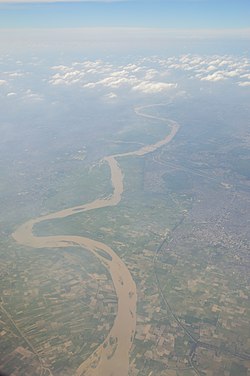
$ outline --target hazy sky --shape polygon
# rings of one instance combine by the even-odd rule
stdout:
[[[41,27],[134,27],[185,28],[246,28],[250,27],[250,0],[149,0],[101,1],[89,0],[91,1],[80,0],[75,2],[71,1],[57,1],[51,2],[48,0],[26,0],[26,4],[23,0],[0,0],[0,28]]]

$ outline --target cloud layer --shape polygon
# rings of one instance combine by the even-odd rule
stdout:
[[[138,58],[129,63],[111,62],[99,59],[95,60],[76,61],[66,65],[56,65],[48,68],[47,74],[41,73],[39,64],[44,66],[44,61],[39,63],[36,58],[26,64],[19,61],[15,62],[16,69],[8,71],[3,69],[0,75],[0,97],[17,98],[30,102],[36,103],[46,100],[46,90],[51,91],[51,86],[59,90],[67,88],[80,90],[85,95],[97,96],[113,101],[124,96],[134,98],[144,96],[174,97],[179,94],[183,94],[193,87],[193,82],[204,88],[219,85],[226,83],[238,86],[242,90],[248,90],[250,86],[250,59],[246,57],[238,57],[226,55],[214,55],[206,56],[189,54],[164,58],[158,56]],[[4,65],[4,61],[0,58],[0,62]],[[42,94],[38,92],[42,89]]]
[[[53,85],[77,86],[87,90],[103,91],[102,90],[110,91],[110,95],[106,92],[107,97],[113,98],[117,97],[119,90],[126,90],[132,93],[155,94],[168,92],[170,90],[180,88],[182,83],[180,77],[190,80],[197,80],[204,84],[209,83],[216,83],[230,81],[241,87],[246,87],[250,85],[250,60],[246,57],[221,56],[217,55],[208,56],[190,55],[183,55],[176,57],[169,57],[165,59],[156,56],[152,57],[138,59],[132,63],[123,65],[115,65],[103,60],[76,62],[68,66],[61,65],[52,67],[52,70],[56,72],[50,78],[49,83]]]
[[[242,83],[246,82],[250,79],[250,62],[248,58],[244,57],[240,58],[226,55],[227,56],[212,55],[214,56],[183,55],[179,57],[172,57],[165,60],[160,60],[159,63],[165,69],[185,72],[189,78],[193,79],[195,78],[201,81],[214,82],[230,80],[236,80],[239,86],[247,86],[247,82],[245,85]]]
[[[154,94],[166,92],[177,87],[177,84],[172,82],[166,82],[166,76],[159,71],[142,65],[137,62],[132,64],[120,65],[116,66],[110,63],[100,60],[95,61],[76,62],[69,66],[60,65],[58,66],[53,66],[52,69],[57,72],[51,76],[49,82],[53,85],[76,85],[88,90],[103,90],[101,89],[111,90],[113,94],[114,90],[125,89],[131,92],[139,92],[145,94]]]

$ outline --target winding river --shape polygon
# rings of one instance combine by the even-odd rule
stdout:
[[[136,114],[147,118],[166,122],[170,129],[170,131],[166,137],[154,144],[142,147],[135,151],[107,156],[103,159],[110,167],[113,190],[112,195],[102,199],[98,199],[86,204],[66,209],[30,220],[20,226],[12,235],[17,243],[34,248],[63,248],[71,246],[79,246],[88,250],[97,257],[108,271],[112,279],[118,300],[117,313],[114,323],[106,339],[99,346],[78,368],[75,373],[75,376],[128,376],[129,366],[129,355],[135,333],[136,323],[136,305],[137,299],[136,286],[128,269],[125,264],[111,248],[107,245],[98,241],[80,236],[70,236],[66,235],[54,236],[46,236],[40,237],[33,234],[33,226],[43,221],[67,217],[79,213],[106,207],[115,206],[121,201],[124,188],[123,181],[123,174],[117,159],[129,156],[143,156],[154,151],[170,142],[174,138],[180,126],[175,122],[168,119],[146,114],[141,111],[146,108],[155,106],[151,105],[134,109]]]

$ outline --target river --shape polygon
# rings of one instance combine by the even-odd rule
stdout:
[[[128,376],[129,366],[129,355],[135,333],[136,325],[136,305],[137,301],[136,286],[130,273],[126,265],[116,253],[107,245],[92,239],[79,236],[70,236],[66,235],[54,236],[34,236],[33,231],[34,225],[47,220],[62,218],[83,212],[111,206],[115,206],[121,201],[124,188],[123,181],[123,174],[117,158],[123,158],[129,156],[142,156],[152,152],[170,142],[174,137],[178,131],[179,125],[172,120],[151,115],[142,112],[143,109],[154,106],[152,105],[134,109],[136,114],[147,118],[166,122],[171,130],[165,138],[151,145],[144,146],[135,151],[107,156],[102,160],[109,164],[113,191],[112,195],[102,199],[97,199],[89,203],[66,209],[30,220],[20,226],[12,235],[17,243],[34,248],[63,248],[71,246],[79,246],[88,250],[95,255],[109,272],[113,282],[118,301],[117,306],[117,313],[112,327],[107,337],[91,355],[84,361],[80,365],[76,371],[74,376]],[[109,257],[104,257],[106,253]]]

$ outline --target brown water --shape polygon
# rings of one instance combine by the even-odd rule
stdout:
[[[114,323],[107,337],[104,341],[78,368],[75,374],[77,376],[85,375],[88,376],[128,376],[129,364],[129,353],[132,345],[135,332],[136,322],[136,305],[137,299],[136,286],[128,269],[125,264],[110,247],[98,241],[80,236],[69,236],[67,235],[38,237],[33,235],[33,226],[43,221],[67,217],[78,213],[116,205],[121,201],[124,187],[122,171],[116,159],[129,156],[142,156],[152,152],[171,141],[176,134],[179,128],[178,124],[174,121],[146,114],[140,111],[148,106],[134,109],[137,115],[161,121],[167,122],[171,129],[169,134],[162,140],[154,144],[142,147],[136,151],[108,156],[103,159],[108,163],[111,171],[111,179],[113,187],[113,194],[103,199],[98,199],[84,205],[70,208],[29,220],[18,228],[12,235],[15,240],[19,243],[34,248],[63,248],[71,246],[79,246],[85,248],[95,255],[110,273],[114,286],[118,300],[117,313]],[[101,250],[111,257],[103,257],[98,250]]]

